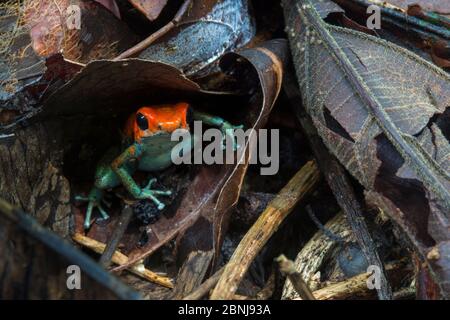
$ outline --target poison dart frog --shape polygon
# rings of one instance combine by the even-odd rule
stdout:
[[[171,156],[172,148],[180,142],[171,141],[171,133],[177,129],[191,130],[194,120],[201,121],[206,125],[219,127],[223,134],[223,140],[230,133],[230,129],[242,128],[242,126],[235,126],[219,117],[196,111],[186,101],[181,103],[142,107],[130,116],[125,125],[122,146],[111,148],[99,162],[96,169],[94,186],[87,197],[77,196],[76,200],[88,202],[84,225],[85,230],[90,228],[93,209],[97,208],[104,220],[110,218],[102,205],[103,201],[103,192],[108,189],[123,185],[135,199],[148,199],[154,202],[159,210],[163,210],[165,206],[157,197],[171,195],[171,190],[160,190],[151,188],[157,179],[151,179],[145,187],[141,188],[132,177],[136,170],[152,172],[162,170],[168,167],[172,164]],[[188,148],[193,148],[195,138],[192,134]],[[235,150],[236,145],[232,145]]]

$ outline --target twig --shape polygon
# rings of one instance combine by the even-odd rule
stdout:
[[[52,250],[72,263],[77,265],[89,276],[100,284],[109,289],[121,299],[141,299],[140,294],[122,283],[119,279],[107,272],[89,257],[77,249],[71,244],[54,233],[40,225],[32,216],[24,212],[20,209],[14,207],[0,198],[0,213],[13,222],[20,228]]]
[[[267,300],[271,297],[273,296],[276,286],[276,278],[275,271],[273,271],[270,276],[264,287],[258,292],[256,296],[256,300]]]
[[[255,300],[251,298],[251,297],[238,294],[234,294],[231,299],[232,300]]]
[[[295,268],[301,275],[303,279],[313,291],[318,289],[318,284],[315,278],[317,274],[321,269],[327,259],[331,256],[333,251],[339,244],[324,234],[322,230],[320,230],[302,247],[295,260]],[[342,238],[346,240],[350,240],[352,235],[344,214],[340,212],[326,223],[325,228]],[[286,281],[283,288],[282,299],[293,300],[299,296],[293,287],[290,281]]]
[[[195,291],[183,298],[183,300],[198,300],[205,296],[217,283],[224,270],[224,266],[217,271],[217,272],[198,287]],[[275,286],[275,275],[273,272],[264,288],[256,295],[256,300],[267,300],[273,293]],[[243,300],[238,297],[244,297],[237,295],[233,295],[232,300]],[[245,300],[252,300],[248,296]]]
[[[173,288],[173,284],[170,278],[164,277],[157,274],[145,268],[142,269],[138,267],[134,266],[128,269],[131,272],[145,279],[168,288]],[[81,245],[90,249],[97,253],[102,254],[105,250],[106,245],[103,243],[93,239],[85,236],[79,233],[75,233],[73,236],[73,240]],[[128,260],[128,257],[119,251],[115,251],[112,257],[112,262],[119,265],[125,264]]]
[[[136,45],[122,53],[112,60],[115,61],[132,57],[138,54],[144,50],[157,40],[177,26],[181,19],[185,14],[190,6],[193,0],[185,0],[178,11],[173,19],[167,24]]]
[[[212,250],[208,251],[195,251],[191,252],[183,264],[181,268],[177,277],[175,289],[174,290],[172,299],[177,300],[190,293],[196,288],[200,286],[203,279],[210,265],[211,261],[213,257],[213,251]]]
[[[406,287],[394,292],[393,297],[394,300],[415,300],[416,296],[416,288],[414,287]]]
[[[133,210],[129,205],[125,204],[122,211],[116,226],[110,238],[102,255],[99,260],[99,264],[106,269],[109,267],[112,257],[115,252],[124,233],[130,222],[133,215]]]
[[[294,264],[291,260],[287,259],[284,255],[280,255],[276,260],[279,264],[280,271],[288,277],[294,288],[303,300],[316,300],[310,289],[303,279],[300,273],[295,270]]]
[[[8,138],[13,137],[16,135],[14,134],[0,134],[0,139],[4,139]]]
[[[340,164],[329,152],[319,136],[310,118],[303,109],[299,90],[296,84],[295,79],[292,73],[288,71],[285,75],[284,90],[297,114],[299,120],[317,160],[318,164],[326,179],[339,205],[344,212],[368,263],[380,267],[381,273],[381,287],[378,291],[379,299],[386,300],[392,299],[392,290],[386,277],[382,263],[363,217],[361,208],[349,179],[344,169]]]
[[[224,267],[223,267],[217,271],[214,275],[209,278],[198,287],[191,293],[183,298],[183,300],[198,300],[205,296],[217,283],[224,270]]]
[[[320,176],[316,163],[314,161],[310,161],[303,166],[280,192],[268,205],[264,211],[255,223],[246,234],[239,244],[233,255],[227,265],[220,279],[211,296],[211,299],[231,299],[236,291],[240,282],[247,271],[251,263],[269,239],[275,232],[297,203],[313,190],[319,180]]]
[[[367,281],[372,274],[373,273],[366,272],[355,276],[340,282],[334,283],[325,287],[320,289],[313,292],[314,297],[318,300],[328,300],[332,299],[336,300],[341,299],[345,299],[350,297],[361,296],[370,293],[370,290],[367,285]],[[404,261],[398,261],[391,264],[386,265],[386,270],[391,272],[399,270],[404,265]]]
[[[438,15],[434,15],[434,19],[439,17],[442,19],[441,24],[438,23],[434,24],[427,21],[426,16],[422,19],[413,15],[409,15],[401,11],[381,5],[379,5],[381,15],[382,23],[385,23],[392,28],[394,27],[399,28],[395,30],[411,31],[411,29],[423,31],[421,33],[427,34],[430,36],[436,35],[443,39],[450,39],[450,30],[444,25],[445,17]],[[360,14],[366,14],[366,8],[374,3],[366,0],[354,0],[350,1],[344,0],[336,0],[337,3],[347,9],[358,12]]]

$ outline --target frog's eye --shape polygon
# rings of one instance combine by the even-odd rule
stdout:
[[[144,131],[148,129],[149,126],[147,118],[141,113],[137,113],[136,116],[136,122],[139,128]]]

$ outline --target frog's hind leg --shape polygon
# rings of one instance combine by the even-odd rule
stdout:
[[[84,201],[88,202],[85,218],[84,223],[84,227],[86,230],[90,228],[91,222],[92,213],[94,208],[97,208],[102,216],[105,220],[109,218],[109,216],[103,208],[102,206],[103,194],[103,190],[98,188],[94,186],[87,197],[80,196],[76,196],[75,199],[79,201]]]
[[[152,184],[157,180],[151,179],[145,188],[141,188],[132,177],[132,173],[129,169],[130,164],[136,162],[132,160],[140,157],[143,153],[142,146],[135,144],[128,148],[118,157],[113,161],[111,166],[114,171],[120,178],[122,184],[135,199],[150,199],[156,204],[158,209],[161,210],[166,206],[157,198],[157,195],[165,195],[167,196],[172,194],[171,191],[155,190],[151,189]]]
[[[113,171],[110,165],[112,154],[107,154],[100,162],[97,167],[95,175],[95,181],[94,186],[87,197],[77,196],[76,200],[84,201],[88,202],[87,207],[84,224],[84,228],[87,229],[90,227],[92,214],[94,209],[97,208],[101,215],[102,219],[107,220],[109,216],[106,211],[103,207],[104,200],[103,199],[103,194],[104,190],[110,189],[119,186],[121,183],[119,176]],[[134,170],[131,168],[127,168],[131,171]]]
[[[97,208],[102,216],[103,219],[105,220],[109,219],[109,216],[103,208],[102,206],[103,194],[103,190],[98,188],[94,186],[87,197],[80,196],[76,196],[75,199],[79,201],[84,201],[88,202],[85,218],[84,223],[84,227],[86,230],[90,228],[91,222],[92,213],[94,208]]]

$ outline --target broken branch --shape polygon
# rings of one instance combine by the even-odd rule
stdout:
[[[128,269],[131,272],[147,280],[152,282],[163,286],[169,288],[173,288],[173,284],[170,278],[164,277],[157,274],[145,268],[141,268],[134,266]],[[79,233],[75,233],[73,236],[73,240],[81,245],[90,249],[99,254],[102,254],[105,250],[106,244],[103,243],[85,236]],[[121,265],[127,263],[128,257],[119,251],[115,251],[112,256],[111,261],[116,264]]]
[[[286,275],[291,282],[293,286],[297,292],[303,300],[316,300],[310,289],[303,279],[300,273],[296,271],[294,264],[291,260],[287,259],[284,255],[280,255],[276,260],[279,264],[279,268],[282,273]]]

